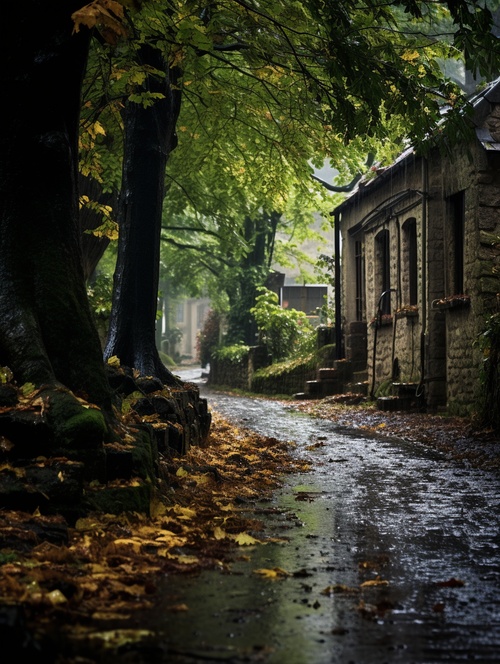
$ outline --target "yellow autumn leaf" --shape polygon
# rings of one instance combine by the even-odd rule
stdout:
[[[162,543],[167,544],[171,547],[176,546],[183,546],[187,542],[186,538],[178,536],[168,531],[163,531],[162,534],[155,538],[155,543]]]
[[[182,467],[179,467],[177,471],[176,472],[176,476],[179,477],[184,477],[190,474]]]
[[[265,578],[270,579],[282,579],[290,576],[290,574],[281,568],[276,567],[271,569],[263,568],[258,569],[254,570],[254,573]]]
[[[372,587],[381,586],[385,586],[389,585],[389,581],[378,578],[374,579],[363,582],[360,586],[361,588]]]
[[[215,539],[219,540],[223,539],[228,538],[228,535],[220,526],[216,526],[213,531]]]
[[[119,358],[115,355],[113,355],[107,360],[107,364],[113,367],[118,367],[120,366],[120,362]]]
[[[121,539],[117,539],[112,542],[117,548],[122,549],[132,549],[136,553],[140,553],[142,545],[142,543],[134,539],[127,539],[123,538]]]
[[[179,505],[175,505],[174,507],[174,511],[176,515],[178,515],[180,519],[184,519],[188,520],[193,518],[196,517],[196,511],[190,508],[181,506]]]
[[[415,50],[408,50],[404,52],[403,52],[401,56],[402,59],[406,61],[411,62],[418,59],[420,56],[419,52]]]
[[[174,533],[166,529],[155,527],[146,524],[136,528],[136,533],[138,537],[144,538],[151,538],[155,539],[161,535],[161,533],[170,535]]]
[[[231,537],[237,544],[241,546],[250,545],[256,544],[261,542],[252,536],[246,533],[239,533]]]
[[[106,132],[104,128],[100,122],[97,121],[87,127],[87,130],[92,137],[92,138],[96,138],[99,134],[100,135],[106,136]]]
[[[196,474],[197,475],[192,475],[191,478],[197,485],[201,485],[206,484],[210,482],[210,478],[208,475],[204,475]]]
[[[52,591],[47,595],[47,596],[51,604],[55,606],[56,605],[64,603],[68,601],[64,594],[60,591],[60,590],[56,589]]]
[[[24,478],[26,475],[26,470],[23,468],[16,468],[7,463],[0,465],[0,471],[2,472],[6,470],[10,473],[14,474],[17,478]]]
[[[167,513],[171,506],[167,506],[163,500],[159,499],[155,496],[150,500],[150,514],[153,519],[158,518],[163,516]]]
[[[168,554],[167,557],[170,559],[176,560],[178,562],[182,564],[192,565],[193,564],[197,564],[201,561],[196,556],[182,555],[183,554],[176,555],[172,554]]]
[[[235,508],[235,507],[232,503],[226,504],[224,504],[219,501],[215,500],[215,503],[220,510],[224,512],[232,512],[240,510],[242,508]]]

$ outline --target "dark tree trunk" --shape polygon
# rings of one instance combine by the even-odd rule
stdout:
[[[230,343],[242,342],[248,345],[256,345],[258,329],[254,318],[249,309],[255,306],[258,287],[264,285],[271,270],[276,232],[278,223],[281,215],[275,211],[270,214],[264,213],[252,219],[246,217],[244,227],[244,237],[247,244],[251,249],[242,260],[237,287],[228,296],[230,303],[229,328],[227,336]]]
[[[179,382],[161,361],[156,345],[155,331],[159,278],[161,224],[167,160],[176,143],[175,127],[180,108],[180,92],[175,86],[178,71],[169,67],[159,50],[146,46],[140,51],[143,62],[164,73],[163,77],[148,76],[148,90],[163,93],[164,97],[145,109],[141,104],[129,102],[124,113],[125,136],[122,192],[119,213],[119,240],[113,299],[105,357],[117,356],[122,366],[137,369],[140,374],[157,378],[169,386]]]
[[[47,385],[53,395],[64,387],[100,406],[110,409],[110,394],[98,336],[87,299],[79,238],[77,178],[78,154],[78,132],[81,84],[86,64],[90,34],[86,28],[74,36],[71,13],[82,4],[73,0],[33,0],[23,3],[10,3],[7,8],[0,48],[2,63],[2,89],[9,94],[2,108],[3,116],[0,132],[0,365],[9,367],[19,385],[28,382],[38,387]],[[79,414],[76,399],[73,414]]]

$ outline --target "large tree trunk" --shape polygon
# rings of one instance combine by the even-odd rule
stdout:
[[[0,365],[9,367],[19,385],[29,382],[38,387],[46,386],[53,403],[56,395],[65,392],[69,409],[64,417],[85,417],[69,390],[93,403],[110,409],[110,394],[103,363],[99,339],[87,299],[79,238],[77,180],[78,152],[78,132],[81,84],[86,63],[90,33],[85,29],[74,35],[71,13],[82,5],[78,0],[31,0],[23,3],[9,3],[0,46],[2,65],[2,89],[9,95],[3,106],[0,137]],[[98,424],[93,436],[103,435]]]
[[[119,214],[119,238],[117,264],[115,273],[113,301],[107,341],[104,354],[107,359],[117,355],[122,366],[133,368],[143,375],[157,378],[167,385],[173,385],[179,382],[160,360],[156,344],[155,331],[159,278],[161,222],[167,160],[176,143],[175,127],[180,107],[180,92],[175,86],[178,70],[169,68],[159,50],[146,46],[141,49],[142,62],[164,73],[163,77],[149,75],[147,84],[150,91],[163,93],[164,97],[145,109],[141,104],[128,102],[125,112],[125,136],[122,193]]]

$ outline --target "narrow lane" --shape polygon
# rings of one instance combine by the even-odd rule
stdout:
[[[268,528],[291,538],[287,544],[269,544],[246,551],[250,558],[233,564],[230,575],[207,572],[196,578],[167,579],[166,605],[174,598],[189,605],[189,614],[169,614],[166,636],[171,662],[186,663],[209,661],[249,662],[260,661],[270,664],[362,664],[463,662],[500,662],[500,478],[496,473],[465,468],[426,449],[400,441],[346,434],[327,421],[314,419],[276,402],[211,393],[201,380],[200,388],[212,408],[233,421],[258,432],[297,443],[297,453],[310,459],[313,471],[288,477],[274,504],[284,510],[282,516],[269,516]],[[280,567],[293,575],[277,582],[256,577],[252,569]]]

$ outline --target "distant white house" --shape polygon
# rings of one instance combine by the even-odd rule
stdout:
[[[161,301],[162,316],[158,323],[157,343],[161,350],[175,359],[196,360],[197,352],[196,345],[198,332],[202,329],[205,319],[210,308],[210,298],[184,298],[169,302],[171,310],[167,310],[165,303]],[[169,317],[167,326],[167,316]]]

